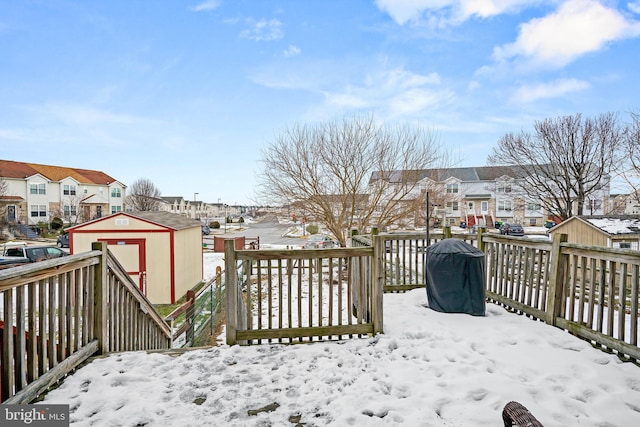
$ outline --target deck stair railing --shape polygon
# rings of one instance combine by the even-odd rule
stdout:
[[[217,324],[221,319],[224,296],[224,285],[222,267],[217,267],[215,276],[196,291],[188,291],[185,303],[166,316],[165,320],[171,326],[172,334],[172,348],[180,348],[206,345],[210,342]]]
[[[0,386],[2,403],[30,403],[89,357],[112,352],[170,348],[171,336],[169,327],[112,254],[107,249],[106,243],[93,243],[92,251],[7,269],[0,271],[0,310],[2,358],[0,362]]]

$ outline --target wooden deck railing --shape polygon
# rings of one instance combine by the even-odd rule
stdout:
[[[486,293],[488,300],[562,328],[597,345],[616,352],[624,357],[640,360],[639,336],[640,322],[640,251],[570,244],[559,234],[553,242],[520,237],[502,236],[493,233],[465,234],[450,234],[446,233],[430,233],[430,244],[447,237],[461,238],[485,251],[486,273]],[[425,233],[380,234],[386,254],[383,265],[384,287],[385,292],[401,291],[424,286]],[[370,237],[354,236],[353,241],[358,247],[376,246]]]
[[[384,248],[384,292],[402,292],[417,288],[425,287],[424,270],[427,241],[426,232],[410,232],[406,233],[379,234]],[[429,233],[429,244],[434,244],[446,238],[458,238],[474,246],[477,246],[478,239],[476,234],[462,233],[452,234],[449,226],[436,232]],[[372,236],[355,235],[351,237],[352,247],[367,247],[373,245]]]
[[[323,339],[329,339],[382,332],[382,281],[373,279],[380,276],[382,262],[382,252],[371,247],[304,250],[234,250],[233,241],[225,241],[225,266],[227,301],[227,324],[226,335],[228,344],[249,344],[265,340],[283,342],[298,342]]]
[[[487,280],[487,298],[519,312],[524,313],[570,332],[608,350],[617,352],[620,356],[640,361],[638,342],[640,269],[640,251],[568,244],[566,235],[555,235],[552,243],[525,238],[483,234],[479,241],[485,252]]]
[[[1,399],[3,403],[29,403],[81,363],[93,355],[119,351],[169,348],[171,339],[170,329],[115,258],[107,251],[105,243],[94,243],[92,251],[0,271],[0,296],[2,331],[2,358],[0,363]]]

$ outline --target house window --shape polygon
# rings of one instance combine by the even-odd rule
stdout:
[[[111,191],[111,197],[116,198],[120,198],[121,196],[121,189],[119,188],[112,188]]]
[[[111,213],[117,213],[122,211],[122,206],[111,206]]]
[[[446,209],[447,213],[451,213],[459,210],[459,204],[456,200],[455,202],[447,202],[446,205]]]
[[[72,216],[76,216],[77,214],[77,206],[73,205],[65,205],[63,208],[64,215],[67,217]]]
[[[31,205],[30,210],[30,216],[33,217],[45,217],[47,216],[46,211],[46,205]]]
[[[631,249],[631,242],[620,242],[619,244],[619,248],[624,249]]]
[[[526,206],[526,210],[529,211],[541,211],[541,205],[540,203],[532,202],[527,202]]]
[[[484,213],[488,212],[488,202],[486,201],[482,201],[481,204],[481,211]]]
[[[512,190],[511,184],[509,183],[498,183],[497,190],[498,193],[510,193]]]
[[[532,226],[537,226],[537,218],[529,218],[529,225]]]
[[[451,183],[446,185],[446,193],[452,194],[453,193],[458,193],[458,183]]]
[[[63,194],[72,196],[75,195],[77,190],[75,185],[64,185],[63,188]]]
[[[512,201],[510,200],[499,200],[498,203],[498,210],[501,211],[512,211]]]
[[[46,187],[44,183],[39,183],[41,184],[30,184],[30,194],[35,195],[45,195],[46,193]]]
[[[602,200],[595,200],[593,199],[588,201],[588,205],[591,210],[598,210],[602,208]]]

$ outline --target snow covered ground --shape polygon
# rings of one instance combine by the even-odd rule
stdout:
[[[70,405],[72,426],[293,426],[297,423],[307,426],[475,426],[502,425],[501,410],[511,399],[522,403],[546,426],[640,426],[640,368],[596,349],[563,331],[509,312],[496,305],[488,305],[486,317],[439,313],[425,307],[426,297],[424,290],[419,289],[403,294],[384,295],[385,333],[376,337],[335,342],[293,345],[266,344],[248,347],[226,346],[190,351],[177,357],[154,353],[134,352],[116,354],[94,361],[66,379],[62,386],[48,394],[43,403]],[[222,262],[220,254],[205,254],[207,276]]]

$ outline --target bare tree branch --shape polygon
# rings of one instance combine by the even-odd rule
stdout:
[[[488,158],[488,164],[514,166],[520,178],[522,189],[530,200],[539,200],[550,214],[566,219],[575,214],[583,215],[586,200],[609,185],[610,174],[618,164],[625,133],[614,113],[608,113],[592,118],[583,119],[580,114],[536,121],[534,125],[534,132],[508,133],[499,140],[498,146]]]
[[[129,194],[127,197],[127,204],[131,206],[134,211],[154,211],[159,209],[161,193],[152,181],[147,178],[140,178],[132,183],[132,184],[129,188]]]
[[[371,116],[345,118],[341,121],[326,122],[311,126],[298,124],[284,130],[264,150],[261,162],[259,194],[267,203],[300,206],[307,217],[324,224],[343,246],[346,241],[346,231],[355,227],[363,229],[372,225],[383,227],[397,220],[411,215],[424,207],[423,200],[417,200],[420,170],[435,166],[445,158],[432,133],[406,125],[393,127],[377,125]]]

